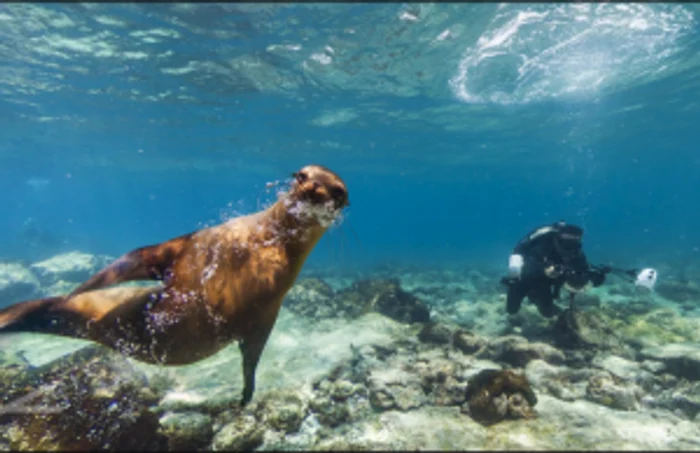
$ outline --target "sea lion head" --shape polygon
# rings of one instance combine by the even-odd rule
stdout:
[[[329,226],[345,207],[349,206],[349,199],[347,187],[341,178],[334,172],[324,167],[317,165],[308,165],[292,174],[293,180],[286,198],[289,212],[301,218],[316,221],[324,227]]]

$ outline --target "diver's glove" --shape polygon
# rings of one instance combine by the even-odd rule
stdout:
[[[545,267],[544,271],[545,275],[549,278],[554,279],[558,278],[563,274],[564,270],[563,266],[559,264],[554,264],[549,266]]]
[[[589,289],[593,285],[591,280],[592,274],[587,271],[580,272],[569,270],[566,274],[566,280],[564,284],[564,288],[568,291],[574,293],[579,293],[584,292]]]
[[[591,282],[587,282],[584,284],[580,286],[571,283],[567,281],[563,284],[564,289],[572,293],[582,293],[586,291],[592,286]]]
[[[608,271],[606,272],[604,268],[602,268],[598,271],[593,271],[589,272],[589,278],[592,285],[592,286],[596,287],[601,286],[604,282],[606,277],[606,273],[610,272]]]

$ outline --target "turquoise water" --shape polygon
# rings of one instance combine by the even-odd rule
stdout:
[[[259,364],[253,406],[237,407],[243,386],[241,356],[235,341],[211,357],[182,367],[151,366],[96,347],[89,342],[27,332],[0,337],[0,450],[57,447],[183,449],[456,449],[696,449],[700,443],[700,286],[700,197],[700,6],[693,4],[468,4],[376,3],[153,4],[2,3],[0,11],[0,308],[28,299],[66,294],[121,254],[270,206],[283,182],[305,164],[324,164],[347,183],[351,205],[320,241],[286,298]],[[534,227],[562,220],[585,227],[584,249],[590,263],[660,270],[657,288],[646,292],[615,276],[577,299],[579,308],[545,320],[529,302],[514,316],[506,314],[504,286],[499,283],[514,244]],[[537,420],[509,420],[507,425],[479,426],[478,410],[512,411],[523,386],[480,403],[464,393],[481,384],[471,378],[492,368],[522,372],[537,396]],[[65,399],[73,408],[57,417],[13,416],[12,402],[39,392],[50,409]],[[28,320],[52,329],[57,319],[38,308]]]
[[[438,264],[463,260],[505,267],[505,256],[518,238],[532,227],[564,218],[587,227],[586,246],[593,259],[630,266],[696,258],[700,244],[700,219],[695,208],[698,191],[698,7],[692,4],[561,4],[557,5],[493,4],[124,4],[26,4],[0,5],[0,52],[2,56],[0,160],[1,256],[38,259],[71,249],[115,255],[142,244],[160,241],[237,214],[252,212],[274,198],[264,187],[308,163],[323,163],[346,179],[353,203],[343,224],[324,239],[308,264],[322,266],[330,262],[362,266],[391,261]],[[26,247],[21,226],[31,217],[52,240],[45,246]]]

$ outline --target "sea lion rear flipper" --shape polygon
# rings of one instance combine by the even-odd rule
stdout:
[[[40,327],[44,324],[48,324],[47,315],[50,308],[63,301],[63,297],[50,297],[20,302],[4,308],[0,310],[0,333],[21,332],[30,332],[40,330],[46,330],[48,326]]]
[[[59,296],[21,302],[0,310],[0,333],[21,332],[32,332],[58,335],[81,339],[95,339],[99,342],[109,333],[110,325],[115,323],[116,318],[130,319],[131,313],[140,312],[147,303],[155,300],[162,291],[161,287],[134,287],[132,288],[116,288],[85,293],[70,299]]]
[[[69,294],[66,298],[67,299],[84,292],[102,288],[124,282],[138,280],[164,280],[168,278],[170,269],[174,261],[180,256],[192,233],[190,233],[159,244],[138,248],[123,255],[89,279]]]

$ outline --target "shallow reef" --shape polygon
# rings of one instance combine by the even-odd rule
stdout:
[[[573,310],[560,301],[564,312],[554,319],[543,319],[527,301],[517,315],[507,316],[498,273],[469,268],[440,270],[387,266],[375,272],[349,276],[309,272],[300,278],[288,295],[260,363],[255,396],[245,409],[237,406],[241,390],[240,357],[236,344],[192,366],[161,367],[142,364],[87,342],[29,334],[12,334],[0,338],[0,396],[0,449],[10,451],[78,449],[209,450],[526,449],[700,449],[700,313],[692,302],[699,302],[692,278],[676,280],[647,294],[615,279],[579,298]],[[0,298],[10,301],[59,293],[75,286],[109,259],[76,252],[34,264],[6,262],[0,266]]]

